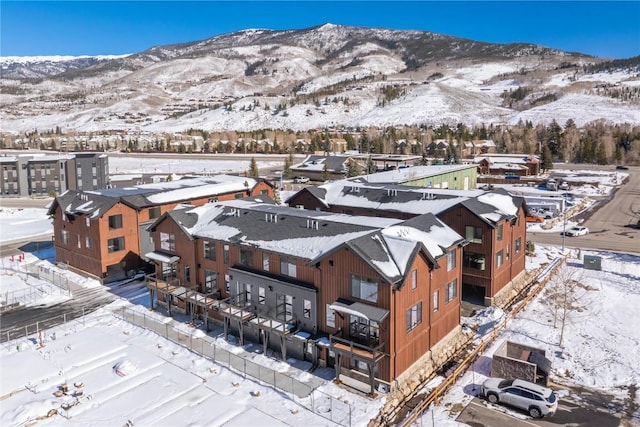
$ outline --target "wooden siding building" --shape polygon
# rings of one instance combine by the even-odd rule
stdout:
[[[230,200],[261,195],[273,198],[273,187],[265,181],[229,175],[219,175],[205,178],[186,178],[176,181],[116,189],[92,191],[68,191],[56,197],[47,213],[53,218],[56,261],[90,274],[106,282],[122,279],[133,274],[138,269],[148,265],[142,255],[153,245],[146,230],[149,223],[180,204],[201,205],[213,200]]]
[[[387,387],[449,333],[459,328],[461,271],[463,238],[430,213],[407,220],[336,215],[239,200],[167,212],[150,226],[156,249],[147,256],[157,262],[156,273],[148,277],[148,287],[158,303],[206,319],[214,318],[224,323],[225,335],[233,333],[243,342],[249,340],[279,352],[285,360],[288,355],[335,368],[338,379],[345,375],[365,385],[372,394],[381,384]]]
[[[348,180],[343,180],[318,186],[306,187],[289,198],[286,203],[294,207],[353,215],[408,219],[428,212],[433,214],[471,243],[464,248],[462,281],[465,297],[479,297],[485,305],[491,305],[496,294],[524,272],[526,235],[526,206],[523,198],[512,196],[502,190],[487,192],[480,190],[461,191],[382,184],[361,184]]]

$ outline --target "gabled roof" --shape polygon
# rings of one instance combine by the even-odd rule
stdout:
[[[434,189],[388,184],[363,184],[347,180],[341,180],[317,186],[307,187],[301,191],[306,191],[326,207],[339,206],[365,208],[418,215],[429,212],[436,214],[468,199],[484,194],[483,190],[464,190]],[[297,195],[292,195],[286,202],[291,200]]]
[[[65,215],[85,215],[91,218],[97,218],[101,216],[119,202],[119,200],[111,197],[106,197],[98,194],[94,194],[87,192],[80,192],[69,190],[56,197],[49,207],[47,214],[52,216],[59,205]]]
[[[354,181],[373,183],[402,183],[430,177],[447,173],[469,169],[475,169],[477,165],[457,165],[413,166],[384,172],[380,172],[368,175],[359,176],[350,180]]]
[[[138,209],[146,207],[178,202],[242,191],[252,189],[259,181],[252,178],[230,175],[216,175],[209,177],[188,177],[179,180],[119,188],[85,191],[85,193],[101,195],[101,196],[119,199],[124,203],[134,208]]]
[[[190,236],[230,242],[304,259],[311,265],[344,247],[349,247],[374,268],[388,283],[396,283],[402,279],[414,257],[421,250],[425,252],[427,258],[433,261],[444,254],[444,249],[465,240],[431,214],[408,221],[375,217],[363,217],[304,210],[242,200],[235,200],[229,202],[213,203],[197,207],[169,212],[163,219],[171,218]],[[150,227],[154,228],[159,224],[160,219]]]
[[[301,163],[291,166],[291,169],[304,174],[305,170],[316,172],[323,172],[326,164],[327,171],[342,172],[346,169],[344,164],[349,160],[350,156],[332,156],[310,155]]]
[[[502,220],[515,218],[519,209],[522,205],[524,199],[512,196],[502,189],[498,189],[460,203],[471,212],[475,214],[493,227]]]

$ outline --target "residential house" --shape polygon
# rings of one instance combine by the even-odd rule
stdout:
[[[152,300],[177,310],[208,320],[212,317],[223,322],[225,335],[234,334],[241,344],[248,340],[278,352],[285,359],[290,356],[335,368],[338,380],[346,376],[364,385],[371,394],[381,385],[389,388],[436,345],[459,330],[462,250],[465,239],[430,213],[404,221],[396,219],[352,216],[311,211],[246,200],[235,200],[167,212],[149,227],[156,249],[146,256],[157,261],[156,274],[147,280]]]
[[[146,229],[148,224],[179,204],[200,205],[211,201],[228,200],[259,195],[273,197],[273,187],[263,180],[227,175],[218,175],[204,178],[184,178],[180,180],[120,188],[86,191],[68,191],[56,197],[47,213],[53,218],[56,261],[92,275],[106,282],[121,279],[132,274],[138,269],[144,267],[147,261],[142,255],[154,246]]]
[[[540,174],[540,158],[534,155],[518,154],[492,154],[490,155],[474,157],[474,163],[476,163],[480,174],[486,175],[525,176],[534,176]]]
[[[433,189],[386,184],[363,184],[350,180],[342,180],[322,185],[306,187],[286,200],[287,205],[305,209],[355,215],[408,219],[427,213],[434,215],[470,242],[464,249],[462,285],[465,297],[478,297],[483,304],[490,305],[501,291],[524,274],[525,261],[526,223],[525,204],[523,198],[509,195],[505,190],[494,191]]]
[[[294,176],[305,176],[314,181],[320,181],[340,179],[344,178],[346,175],[350,158],[349,156],[327,155],[309,155],[300,163],[291,166],[291,171]]]

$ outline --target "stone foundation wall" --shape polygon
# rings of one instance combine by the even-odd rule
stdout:
[[[369,422],[368,427],[381,426],[389,426],[389,420],[393,420],[404,403],[415,395],[418,390],[422,387],[423,383],[429,379],[459,350],[464,346],[473,335],[473,332],[469,331],[465,333],[460,326],[459,326],[435,345],[399,377],[393,382],[391,391],[387,396],[385,403],[376,417]]]
[[[534,280],[538,273],[538,270],[526,271],[526,270],[522,272],[495,295],[492,301],[492,305],[502,308],[506,307],[516,296]]]

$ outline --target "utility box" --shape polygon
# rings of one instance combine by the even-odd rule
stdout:
[[[551,369],[551,361],[546,357],[546,353],[544,349],[534,347],[510,341],[505,341],[495,352],[492,359],[492,369],[491,376],[508,379],[519,379],[547,386]]]
[[[602,270],[601,263],[601,257],[599,256],[585,255],[584,258],[583,264],[583,268],[591,270]]]

